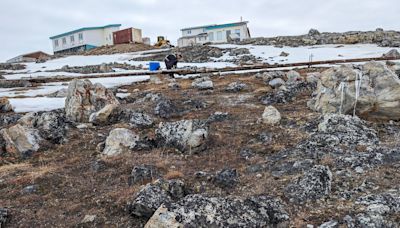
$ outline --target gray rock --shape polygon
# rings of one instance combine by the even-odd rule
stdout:
[[[39,130],[30,128],[17,124],[7,129],[3,129],[0,131],[0,135],[4,140],[6,147],[6,152],[11,155],[15,155],[18,157],[25,158],[30,157],[33,153],[38,151],[40,147],[40,143],[42,139],[39,135]]]
[[[261,97],[260,98],[263,104],[268,105],[270,105],[278,103],[288,103],[294,101],[298,95],[304,92],[310,92],[314,91],[316,87],[315,83],[302,82],[298,82],[296,83],[290,83],[286,84],[284,89],[282,89],[273,92]]]
[[[320,225],[318,228],[337,228],[339,227],[339,223],[337,221],[333,220],[326,222]]]
[[[299,73],[295,71],[292,70],[288,72],[287,75],[288,80],[287,83],[293,83],[298,82],[303,80],[303,79]]]
[[[149,127],[153,125],[154,123],[152,117],[146,114],[147,113],[135,112],[137,113],[131,113],[129,123],[133,125],[135,127]]]
[[[107,156],[114,156],[129,151],[135,147],[139,138],[135,133],[127,129],[122,128],[118,128],[113,130],[112,130],[106,140],[104,149],[103,154]]]
[[[12,112],[13,111],[13,107],[12,106],[7,98],[2,97],[1,99],[0,97],[0,113]]]
[[[281,78],[276,78],[272,80],[268,83],[271,87],[275,88],[278,88],[283,85],[285,85],[286,82]]]
[[[36,185],[32,185],[28,186],[25,186],[27,187],[23,188],[22,192],[25,194],[32,194],[36,192],[37,192],[38,188],[38,186]]]
[[[5,227],[9,221],[11,217],[10,212],[9,210],[4,208],[0,208],[0,227]]]
[[[223,169],[215,175],[213,182],[218,186],[224,189],[229,189],[233,188],[238,184],[239,180],[239,176],[236,170],[237,169]]]
[[[156,106],[154,110],[154,114],[161,117],[162,118],[170,118],[174,116],[178,115],[179,111],[175,105],[168,99],[161,99],[157,102]]]
[[[181,120],[183,121],[165,123],[161,122],[156,130],[156,138],[159,146],[167,146],[174,147],[179,150],[183,152],[194,152],[203,149],[208,138],[208,127],[205,121],[197,120]]]
[[[299,178],[294,182],[288,185],[285,191],[285,195],[292,201],[302,204],[306,203],[309,200],[316,200],[324,197],[329,195],[331,191],[332,174],[329,168],[325,166],[316,166],[304,174],[301,178]]]
[[[227,198],[217,197],[211,198],[200,195],[190,195],[175,203],[167,203],[158,208],[157,210],[147,223],[145,228],[188,227],[284,227],[289,225],[289,215],[284,209],[283,205],[279,200],[266,196],[260,196],[243,199],[237,198]]]
[[[138,166],[134,167],[128,180],[128,184],[131,185],[133,185],[139,183],[144,184],[142,183],[148,182],[152,180],[157,178],[159,175],[157,168],[155,166],[147,165],[141,165],[143,166]]]
[[[400,54],[398,50],[397,49],[393,49],[391,50],[387,53],[383,55],[383,57],[390,58],[396,58],[396,59],[400,58]]]
[[[99,83],[93,85],[89,80],[81,81],[83,80],[74,80],[69,84],[68,91],[68,95],[66,99],[65,106],[65,110],[67,119],[73,122],[88,122],[91,114],[100,110],[109,104],[114,104],[118,105],[119,103],[117,99],[111,91],[107,89]]]
[[[220,112],[216,112],[210,116],[207,121],[208,123],[221,122],[225,121],[227,118],[228,120],[229,114],[227,113]]]
[[[264,111],[262,115],[262,120],[264,124],[270,125],[274,125],[278,124],[281,120],[281,115],[280,113],[275,107],[271,106],[267,106]]]
[[[214,87],[213,83],[209,77],[201,77],[203,78],[198,78],[193,81],[192,83],[192,87],[201,90],[209,90],[214,88]]]
[[[134,200],[128,203],[128,208],[130,213],[135,216],[140,217],[150,218],[159,207],[163,204],[173,203],[171,202],[178,200],[185,195],[184,182],[177,180],[167,181],[161,180],[157,180],[152,184],[148,184],[142,188],[136,196]]]
[[[228,86],[225,90],[228,92],[239,92],[245,90],[247,90],[249,88],[248,85],[239,81],[235,82],[234,82],[228,85]]]

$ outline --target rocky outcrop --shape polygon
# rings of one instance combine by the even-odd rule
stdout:
[[[12,112],[13,111],[13,107],[12,106],[7,98],[0,98],[0,113]]]
[[[75,122],[88,122],[91,114],[100,110],[109,104],[114,104],[118,105],[119,103],[112,92],[100,84],[93,84],[88,80],[83,81],[81,80],[74,80],[69,84],[68,91],[68,95],[66,99],[65,105],[65,109],[66,115],[68,120]]]
[[[186,195],[185,185],[183,181],[177,180],[171,180],[167,181],[160,179],[151,184],[148,184],[142,188],[132,201],[128,203],[128,208],[130,213],[135,216],[140,217],[150,218],[159,207],[163,204],[168,204],[178,200],[182,198]]]
[[[262,115],[262,120],[264,124],[272,125],[276,125],[277,124],[281,121],[281,115],[279,111],[274,107],[273,106],[269,106],[267,107],[266,107]]]
[[[271,82],[270,80],[268,84],[273,88],[277,88],[281,87],[281,86],[286,84],[286,82],[281,78],[275,78],[271,80]]]
[[[400,32],[394,31],[384,31],[380,29],[376,31],[370,31],[364,32],[358,31],[354,31],[342,33],[328,33],[326,32],[322,33],[315,29],[311,29],[308,34],[304,35],[296,36],[284,36],[265,38],[255,38],[247,39],[236,43],[243,44],[268,45],[279,46],[288,46],[293,47],[314,45],[335,44],[376,44],[380,46],[387,47],[400,47]]]
[[[334,67],[322,73],[321,79],[318,83],[317,89],[313,98],[308,104],[311,109],[324,113],[355,114],[361,117],[369,119],[392,120],[396,120],[400,119],[400,80],[395,73],[382,63],[376,62],[370,62],[362,66],[361,71],[350,66]]]
[[[206,121],[198,120],[184,120],[176,122],[161,122],[156,130],[156,135],[157,141],[160,147],[168,146],[173,147],[183,152],[195,152],[200,150],[204,148],[208,137],[208,127]]]
[[[135,147],[139,139],[139,137],[133,132],[127,129],[122,128],[118,128],[111,131],[105,142],[105,147],[103,151],[103,154],[107,156],[115,156],[131,150]]]
[[[330,194],[331,190],[332,174],[329,168],[325,166],[315,166],[309,171],[305,173],[302,177],[298,179],[294,182],[288,185],[285,191],[286,196],[292,201],[303,204],[310,200],[316,200],[326,196]]]
[[[192,83],[192,87],[201,90],[206,90],[213,89],[213,83],[209,77],[203,77],[195,79]]]
[[[288,225],[289,215],[285,210],[283,205],[279,200],[266,196],[259,196],[242,199],[238,198],[208,197],[200,195],[190,195],[175,203],[166,203],[157,209],[157,210],[147,223],[145,228],[198,227],[284,227]]]

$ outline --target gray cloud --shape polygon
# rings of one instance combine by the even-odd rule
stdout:
[[[0,0],[0,32],[0,62],[22,53],[39,50],[51,52],[51,45],[48,37],[64,32],[82,27],[103,25],[113,23],[122,23],[124,27],[135,27],[142,28],[145,36],[151,37],[153,41],[158,34],[166,36],[175,43],[180,34],[179,28],[198,25],[239,21],[241,16],[246,20],[251,21],[249,25],[253,36],[267,36],[304,34],[311,28],[315,28],[321,31],[335,31],[340,32],[352,30],[372,30],[378,27],[386,29],[400,30],[399,18],[400,6],[397,0],[324,0],[305,0],[301,1],[289,0],[272,1],[268,0],[237,1],[231,0],[204,0],[200,1],[176,0],[163,1],[159,0],[112,0],[105,1],[85,0],[75,1],[53,0]]]

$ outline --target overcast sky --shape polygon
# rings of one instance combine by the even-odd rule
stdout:
[[[248,21],[252,37],[261,36],[294,35],[307,33],[310,28],[315,28],[323,32],[339,32],[353,30],[373,30],[379,27],[386,29],[400,30],[400,5],[399,0],[277,0],[157,0],[31,0],[0,0],[0,62],[23,53],[41,50],[52,53],[51,44],[49,37],[55,35],[82,27],[95,26],[118,23],[122,24],[122,28],[133,27],[142,28],[144,36],[148,36],[154,41],[157,35],[164,35],[174,43],[179,37],[181,28],[206,24],[233,22],[240,21],[240,17]]]

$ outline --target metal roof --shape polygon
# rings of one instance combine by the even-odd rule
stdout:
[[[181,29],[181,31],[196,29],[200,29],[203,28],[207,30],[221,28],[230,27],[239,26],[244,24],[248,24],[250,22],[246,21],[245,21],[243,22],[230,23],[224,24],[216,24],[200,26],[192,27]]]
[[[110,25],[95,27],[86,27],[75,30],[50,37],[50,39],[55,39],[70,35],[72,35],[72,34],[84,31],[91,30],[103,29],[113,27],[119,27],[122,25],[120,24],[110,24]]]

